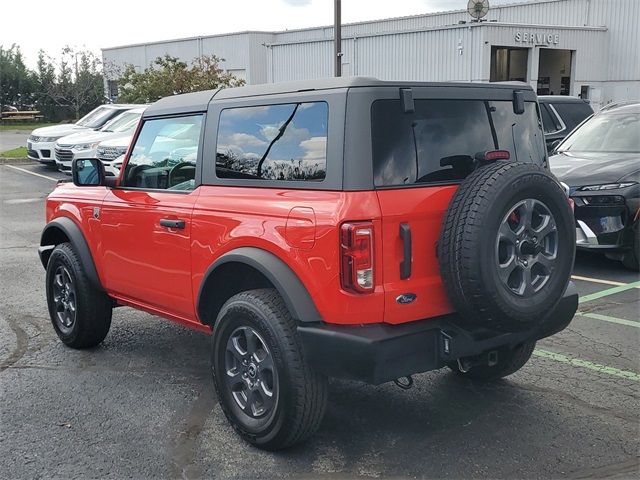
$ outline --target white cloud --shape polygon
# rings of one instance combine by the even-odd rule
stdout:
[[[322,160],[326,158],[326,146],[327,138],[323,136],[319,136],[317,137],[312,137],[308,139],[301,142],[299,146],[306,151],[304,155],[303,160],[308,161],[315,161]]]
[[[260,139],[253,135],[245,133],[235,133],[231,135],[230,140],[232,143],[247,146],[251,146],[253,147],[258,146],[262,146],[268,143]]]

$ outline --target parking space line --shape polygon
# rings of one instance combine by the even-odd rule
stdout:
[[[564,355],[545,350],[535,349],[533,355],[541,358],[545,358],[574,366],[579,367],[630,380],[640,382],[640,374],[633,372],[590,362],[585,360],[574,358],[570,358]]]
[[[595,313],[587,313],[577,312],[576,315],[589,318],[608,322],[640,328],[640,322],[623,319]]]
[[[56,182],[58,181],[58,179],[44,175],[34,172],[18,167],[11,165],[4,165],[8,168],[32,175]]]
[[[640,281],[637,281],[607,289],[587,295],[579,298],[579,303],[581,304],[604,297],[639,287],[640,287]]]
[[[593,283],[597,283],[615,286],[623,286],[627,284],[626,283],[609,280],[595,278],[576,275],[572,275],[572,280],[584,281]],[[640,286],[638,286],[634,288],[640,288]]]

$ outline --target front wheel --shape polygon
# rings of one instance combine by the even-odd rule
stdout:
[[[536,341],[522,343],[513,348],[505,347],[498,349],[498,354],[497,363],[491,366],[485,365],[473,367],[467,371],[462,370],[459,363],[448,365],[452,370],[459,375],[474,381],[483,382],[488,382],[498,380],[514,373],[523,367],[529,360],[535,348]]]
[[[215,323],[212,344],[212,367],[214,383],[220,405],[228,420],[240,436],[257,447],[268,450],[281,450],[303,441],[317,430],[323,418],[327,396],[327,379],[313,370],[305,361],[301,345],[296,330],[296,325],[278,292],[272,289],[259,289],[239,293],[228,300],[222,308]]]
[[[48,260],[46,275],[46,289],[48,307],[52,324],[60,340],[69,347],[78,349],[96,346],[102,342],[110,329],[112,314],[112,304],[110,299],[105,293],[98,290],[92,285],[86,274],[79,258],[70,243],[63,243],[56,246]]]

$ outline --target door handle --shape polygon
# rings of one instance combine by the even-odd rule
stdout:
[[[400,265],[400,278],[404,280],[411,276],[412,258],[412,241],[411,230],[409,224],[405,223],[401,223],[399,232],[403,243],[403,259]]]
[[[162,227],[180,229],[184,229],[185,227],[185,222],[184,220],[162,219],[159,222]]]

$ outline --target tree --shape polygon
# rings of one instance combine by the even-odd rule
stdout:
[[[33,102],[33,96],[35,89],[35,83],[33,75],[26,67],[19,47],[14,44],[10,48],[4,49],[0,45],[0,106],[10,105],[15,106],[21,109],[30,107]]]
[[[45,108],[50,109],[53,104],[59,117],[60,109],[67,116],[73,115],[76,119],[104,102],[104,93],[103,78],[100,69],[100,61],[91,51],[77,51],[67,46],[63,50],[59,61],[57,65],[40,50],[38,62],[38,70],[36,76],[41,93],[39,100]]]
[[[221,59],[213,55],[206,55],[194,59],[191,66],[177,58],[166,55],[156,59],[153,65],[138,73],[133,65],[126,65],[119,80],[119,101],[137,103],[147,103],[155,101],[160,98],[172,95],[228,87],[232,87],[244,85],[244,80],[238,78],[220,68]]]

